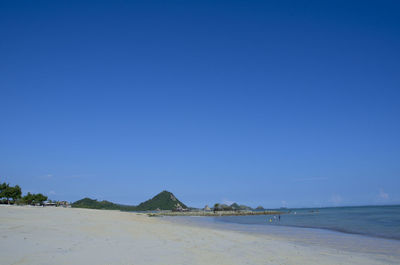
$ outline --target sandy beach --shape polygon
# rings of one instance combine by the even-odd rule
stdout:
[[[338,264],[400,264],[400,260],[395,257],[341,251],[331,248],[302,245],[283,241],[267,235],[254,235],[232,231],[218,230],[210,228],[188,226],[169,222],[157,217],[148,217],[147,215],[124,212],[68,208],[0,206],[0,264],[126,264],[175,264],[219,264]]]

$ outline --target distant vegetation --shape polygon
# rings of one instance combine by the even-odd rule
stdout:
[[[217,211],[246,211],[259,210],[263,210],[265,209],[261,206],[257,207],[258,208],[254,209],[252,207],[244,205],[240,205],[236,203],[232,203],[231,205],[223,204],[216,203],[213,208],[214,212]]]
[[[139,211],[162,210],[180,210],[185,209],[188,207],[178,200],[172,193],[167,191],[163,191],[152,198],[136,206],[122,205],[103,200],[104,201],[98,201],[93,199],[87,198],[82,199],[73,203],[71,206],[77,208],[105,209],[111,210],[134,211]]]
[[[192,208],[188,208],[184,203],[180,201],[170,192],[165,190],[152,198],[135,206],[116,204],[105,200],[101,201],[95,200],[96,199],[85,198],[75,202],[70,206],[77,208],[104,209],[114,210],[129,211],[150,211],[161,210],[184,211],[190,210],[194,211],[198,211],[201,209]],[[245,205],[240,205],[236,203],[229,205],[216,203],[212,209],[215,211],[260,211],[265,209],[261,206],[260,206],[255,209]],[[208,208],[208,211],[212,210]]]
[[[28,194],[22,198],[22,201],[29,205],[35,205],[37,204],[42,205],[44,201],[47,201],[48,197],[40,193],[38,194],[32,194],[28,192]]]
[[[80,208],[101,209],[114,210],[133,211],[137,210],[135,206],[122,205],[113,203],[105,200],[101,201],[98,201],[93,199],[87,198],[85,198],[72,203],[71,207]]]
[[[42,205],[44,201],[48,200],[47,196],[44,195],[40,193],[38,194],[32,194],[28,192],[28,194],[22,197],[22,192],[21,188],[17,185],[15,186],[11,186],[7,183],[4,183],[0,184],[0,203],[7,204],[17,204],[38,205],[36,204]]]
[[[152,198],[136,206],[130,205],[125,205],[113,203],[105,200],[101,201],[89,198],[85,198],[77,201],[71,204],[71,207],[78,208],[103,209],[111,210],[132,211],[149,211],[160,210],[183,211],[190,210],[184,203],[180,201],[170,192],[165,190]],[[30,205],[43,205],[48,199],[48,197],[40,193],[36,194],[32,194],[29,192],[24,196],[22,196],[22,190],[18,185],[14,186],[10,186],[7,182],[0,184],[0,203],[7,204]],[[216,211],[236,211],[253,210],[260,211],[265,209],[261,206],[260,206],[255,209],[245,205],[240,205],[236,203],[229,205],[216,203],[212,209]],[[59,202],[50,200],[46,203],[52,203],[57,206],[67,204],[67,202]],[[199,209],[191,208],[191,210],[201,210]],[[206,207],[209,212],[211,209]]]

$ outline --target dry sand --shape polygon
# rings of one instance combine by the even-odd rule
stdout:
[[[67,208],[0,206],[0,264],[49,264],[53,265],[64,264],[128,264],[167,265],[214,264],[219,265],[230,264],[342,264],[400,264],[400,260],[393,257],[339,251],[335,249],[295,244],[264,235],[254,235],[231,231],[222,231],[209,228],[187,226],[168,222],[160,218],[152,218],[145,215],[125,212]]]

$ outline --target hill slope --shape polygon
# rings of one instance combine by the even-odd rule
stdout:
[[[162,210],[173,210],[180,206],[183,208],[187,208],[187,206],[177,199],[172,193],[167,191],[163,191],[152,198],[142,203],[137,206],[133,206],[116,204],[105,200],[101,201],[98,201],[94,199],[86,198],[74,202],[71,206],[75,208],[105,209],[113,210],[132,211],[146,211],[159,209]]]
[[[146,201],[140,204],[136,207],[138,211],[153,210],[159,209],[162,210],[171,210],[176,209],[178,205],[182,207],[183,208],[188,208],[187,206],[180,201],[170,192],[166,191],[162,191],[162,192],[153,197],[153,198]]]
[[[99,201],[92,199],[88,198],[84,198],[75,202],[70,207],[79,208],[102,209],[117,210],[129,211],[133,211],[137,209],[136,208],[135,206],[122,205],[113,203],[105,200],[101,201]]]

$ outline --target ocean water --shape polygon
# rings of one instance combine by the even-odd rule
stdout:
[[[290,241],[302,244],[324,246],[334,248],[340,251],[352,251],[400,257],[400,206],[366,206],[364,207],[340,207],[330,208],[300,209],[282,210],[287,213],[280,214],[281,218],[279,222],[279,215],[274,216],[268,215],[246,216],[197,217],[167,217],[166,219],[190,225],[205,226],[216,229],[225,229],[248,233],[262,234],[287,241]]]
[[[325,229],[347,233],[359,234],[368,236],[395,239],[400,240],[400,204],[393,206],[374,206],[352,207],[337,207],[327,208],[305,209],[300,209],[284,210],[285,214],[280,215],[280,221],[278,216],[229,216],[216,218],[216,221],[223,222],[243,224],[254,224],[311,228]]]

